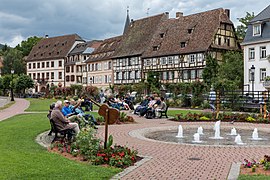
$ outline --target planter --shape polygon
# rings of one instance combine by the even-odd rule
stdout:
[[[269,92],[270,88],[270,80],[266,80],[263,82],[263,85]]]

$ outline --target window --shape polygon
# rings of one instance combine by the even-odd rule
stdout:
[[[203,69],[199,69],[198,71],[197,69],[197,77],[201,79],[204,77],[202,77]]]
[[[201,54],[197,54],[197,62],[202,62],[204,58],[204,54],[200,53]]]
[[[117,80],[121,79],[119,77],[119,72],[116,72],[116,80]]]
[[[46,66],[48,69],[49,65],[49,62],[46,62]]]
[[[255,49],[253,48],[249,48],[249,60],[254,60],[255,58]]]
[[[62,79],[62,72],[58,72],[59,79]]]
[[[188,29],[188,34],[191,34],[193,30],[194,29]]]
[[[69,82],[70,80],[69,76],[66,76],[66,81]]]
[[[36,73],[33,73],[33,79],[36,79]]]
[[[149,66],[152,65],[152,60],[150,59],[146,59],[145,62],[145,66]]]
[[[54,79],[54,72],[51,72],[51,79]]]
[[[196,79],[196,70],[192,70],[190,71],[191,77],[191,79]]]
[[[195,57],[196,55],[195,54],[191,54],[190,56],[189,54],[189,63],[195,63]]]
[[[68,65],[66,68],[66,72],[69,73],[70,71],[70,67]]]
[[[54,67],[54,62],[52,60],[51,65],[51,67]]]
[[[230,38],[228,38],[227,41],[227,46],[230,46]]]
[[[165,57],[161,58],[161,64],[163,64],[163,65],[167,64],[167,59],[168,58]]]
[[[108,69],[112,69],[112,62],[110,60],[108,64]]]
[[[164,33],[160,33],[160,37],[163,38],[164,37]]]
[[[46,73],[46,78],[49,79],[49,72]]]
[[[45,77],[45,73],[42,73],[42,79],[46,78]]]
[[[73,74],[74,70],[74,66],[71,66],[71,71]]]
[[[218,37],[218,45],[221,45],[221,37]]]
[[[45,62],[42,62],[42,68],[45,68]]]
[[[28,64],[28,69],[31,69],[31,63]]]
[[[31,79],[31,73],[30,73],[28,75]]]
[[[158,46],[153,46],[153,51],[157,51],[158,50]]]
[[[253,36],[260,36],[261,34],[261,24],[257,24],[253,25]]]
[[[36,67],[36,63],[33,63],[33,69],[37,68]]]
[[[264,81],[264,80],[266,76],[266,68],[261,68],[260,71],[260,81]]]
[[[181,42],[180,45],[181,49],[182,48],[186,47],[186,42]]]
[[[37,63],[37,68],[40,68],[40,63]]]
[[[73,75],[71,75],[71,81],[74,82],[75,78],[75,76]]]
[[[264,46],[262,47],[260,47],[260,58],[262,59],[266,58],[266,47]]]
[[[173,60],[175,60],[173,58],[175,57],[172,56],[170,57],[168,57],[168,64],[173,64]]]
[[[62,61],[59,61],[59,67],[62,67]]]

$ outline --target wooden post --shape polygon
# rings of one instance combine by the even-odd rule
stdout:
[[[109,117],[109,109],[106,109],[105,124],[105,134],[104,147],[106,150],[107,146],[108,133],[108,129]]]
[[[264,117],[263,115],[264,119],[266,119],[267,115],[267,107],[266,103],[267,97],[266,96],[266,92],[263,92],[263,104],[264,102],[263,107]]]

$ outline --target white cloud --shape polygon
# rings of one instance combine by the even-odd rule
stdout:
[[[24,40],[26,39],[22,36],[20,35],[16,35],[12,37],[10,41],[5,42],[3,43],[9,45],[7,46],[15,47],[19,44]]]

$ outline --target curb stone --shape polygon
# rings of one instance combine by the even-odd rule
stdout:
[[[239,162],[237,163],[232,163],[229,173],[228,178],[226,179],[231,180],[237,180],[240,173],[240,169],[241,163]]]

